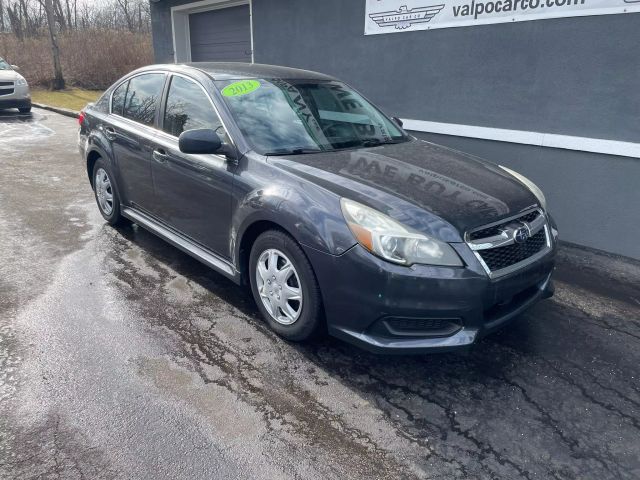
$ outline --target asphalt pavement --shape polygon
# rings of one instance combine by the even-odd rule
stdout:
[[[420,356],[375,356],[328,337],[306,345],[289,344],[271,333],[262,322],[248,293],[137,226],[115,229],[106,225],[99,215],[77,147],[77,121],[38,109],[29,115],[0,111],[0,478],[129,479],[366,479],[640,479],[640,263],[566,245],[561,247],[556,274],[556,296],[533,307],[507,328],[483,340],[469,353]]]

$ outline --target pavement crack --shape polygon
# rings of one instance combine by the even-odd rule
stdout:
[[[575,439],[568,436],[558,427],[557,420],[553,418],[549,412],[545,409],[529,395],[526,388],[522,386],[515,381],[510,379],[505,376],[500,377],[495,378],[517,389],[521,394],[524,400],[533,407],[538,412],[541,417],[543,425],[551,429],[575,454],[579,454],[583,458],[587,458],[592,459],[599,463],[606,471],[609,467],[606,462],[594,455],[588,455],[580,446],[579,442]]]
[[[464,464],[453,458],[449,458],[441,454],[434,449],[434,447],[424,440],[415,436],[411,435],[407,432],[402,430],[399,425],[396,425],[396,433],[401,436],[427,450],[429,454],[427,458],[434,457],[457,468],[463,477],[464,478],[471,478],[468,471]],[[434,423],[421,419],[416,419],[410,411],[410,410],[400,404],[389,399],[385,399],[386,402],[393,407],[401,411],[413,422],[424,428],[425,424],[436,428],[441,431],[441,438],[446,436],[446,430]]]
[[[460,436],[472,444],[475,448],[475,452],[470,451],[468,452],[477,457],[479,466],[489,474],[493,478],[499,479],[500,478],[496,473],[489,470],[487,465],[482,460],[484,455],[489,455],[493,457],[499,465],[510,467],[518,473],[521,478],[532,479],[532,474],[520,465],[504,456],[489,443],[478,439],[472,434],[470,429],[464,429],[457,420],[455,411],[448,405],[432,397],[425,394],[421,391],[406,385],[398,384],[374,374],[370,370],[365,370],[359,365],[355,367],[361,374],[369,376],[376,384],[377,388],[384,386],[389,389],[400,391],[407,396],[414,395],[427,403],[435,405],[443,411],[450,427],[446,430],[447,434],[451,432]]]
[[[635,400],[620,391],[616,389],[603,384],[598,378],[587,370],[584,369],[582,365],[577,364],[569,359],[567,359],[566,362],[572,365],[581,373],[589,377],[590,381],[597,385],[601,389],[612,393],[623,400],[637,408],[640,409],[640,401]],[[551,365],[558,373],[565,377],[563,373],[559,371],[552,365]]]
[[[559,370],[550,362],[546,361],[547,365],[555,371],[559,377],[571,386],[579,390],[582,396],[590,402],[616,415],[629,421],[633,427],[640,430],[640,421],[636,418],[620,410],[620,409],[609,403],[601,401],[597,399],[587,391],[585,387],[563,372]]]

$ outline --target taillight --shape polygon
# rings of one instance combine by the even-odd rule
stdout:
[[[78,122],[80,126],[82,126],[85,118],[85,112],[83,111],[82,110],[79,114],[78,118]]]

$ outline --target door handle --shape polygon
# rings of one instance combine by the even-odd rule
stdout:
[[[158,148],[154,150],[152,155],[154,159],[155,160],[160,163],[165,163],[167,160],[168,156],[165,150],[161,148]]]
[[[110,140],[115,140],[117,136],[117,133],[115,129],[111,127],[106,127],[104,128],[105,136]]]

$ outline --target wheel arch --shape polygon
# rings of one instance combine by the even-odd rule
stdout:
[[[97,140],[98,139],[93,139],[90,143],[85,155],[87,174],[91,183],[92,188],[93,186],[93,171],[95,164],[98,160],[98,159],[102,159],[113,167],[113,161],[112,156],[108,154],[108,150],[104,148]]]
[[[289,230],[280,224],[272,220],[264,219],[258,219],[245,227],[239,239],[237,250],[237,263],[241,279],[243,285],[249,285],[249,262],[251,249],[256,239],[263,233],[270,230],[277,230],[286,234],[295,240],[298,244],[302,245]]]
[[[263,232],[272,228],[284,232],[292,238],[305,250],[309,248],[335,255],[342,254],[356,243],[341,214],[339,198],[323,189],[308,184],[282,183],[273,185],[263,185],[248,192],[238,203],[232,215],[232,228],[230,252],[234,264],[244,278],[248,261],[247,261],[253,241]]]
[[[94,184],[93,173],[95,164],[100,158],[104,158],[104,155],[96,149],[91,149],[87,154],[86,158],[86,162],[87,174],[92,188],[94,187],[93,182]]]

